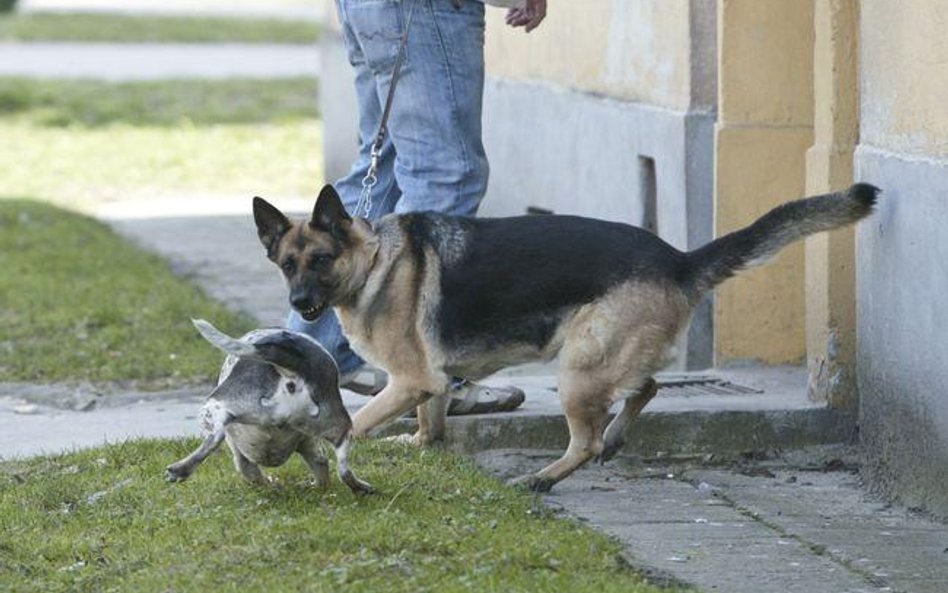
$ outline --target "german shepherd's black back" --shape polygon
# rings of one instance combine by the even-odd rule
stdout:
[[[779,207],[746,228],[716,240],[691,253],[683,253],[650,232],[625,224],[572,216],[529,216],[493,219],[465,219],[433,213],[407,214],[398,219],[419,257],[427,247],[439,255],[442,302],[438,316],[441,338],[447,345],[457,345],[486,337],[498,343],[519,341],[543,349],[567,313],[600,297],[618,284],[630,280],[680,286],[694,304],[709,290],[741,269],[763,263],[788,244],[813,233],[852,223],[870,213],[879,189],[867,184],[857,184],[843,195],[833,194],[794,201]]]

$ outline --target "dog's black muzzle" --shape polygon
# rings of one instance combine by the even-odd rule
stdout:
[[[307,321],[314,321],[323,313],[326,308],[326,302],[321,302],[317,303],[308,294],[290,294],[290,305]]]

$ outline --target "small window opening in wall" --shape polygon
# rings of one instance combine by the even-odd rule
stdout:
[[[526,209],[526,213],[529,215],[550,215],[554,214],[553,210],[548,209],[535,206],[528,206]]]
[[[640,190],[639,194],[643,204],[643,217],[641,223],[641,227],[653,233],[657,233],[658,226],[657,211],[657,182],[656,177],[655,162],[653,158],[643,156],[639,156],[638,160],[639,164],[639,178]]]

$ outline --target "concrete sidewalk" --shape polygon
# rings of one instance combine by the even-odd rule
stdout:
[[[259,0],[166,0],[158,3],[153,0],[21,0],[19,10],[26,12],[96,12],[125,13],[139,15],[243,17],[252,18],[270,18],[290,20],[321,20],[324,16],[325,3],[315,0],[283,0],[278,2]]]
[[[625,544],[627,561],[659,583],[694,585],[699,591],[737,593],[944,593],[948,588],[948,530],[945,526],[872,498],[860,489],[852,452],[838,447],[796,452],[765,461],[741,460],[722,467],[693,461],[673,463],[666,458],[625,460],[602,467],[588,465],[542,498],[550,508],[603,530]],[[476,456],[479,462],[503,478],[533,470],[554,458],[548,451],[487,451]]]
[[[315,77],[321,73],[317,45],[243,44],[191,44],[161,43],[143,44],[77,43],[0,43],[0,76],[19,76],[37,78],[81,78],[117,81],[154,80],[183,78],[220,79],[239,77],[258,78]]]

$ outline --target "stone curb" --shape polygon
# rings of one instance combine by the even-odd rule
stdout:
[[[656,456],[705,455],[726,455],[745,452],[792,449],[819,445],[849,443],[855,438],[855,423],[852,417],[832,410],[814,408],[801,410],[740,411],[704,411],[644,412],[631,427],[620,455]],[[569,440],[566,421],[563,415],[508,413],[451,417],[448,422],[446,444],[450,450],[468,454],[494,449],[538,449],[565,450]],[[386,436],[414,432],[416,425],[415,420],[403,419],[388,427],[384,432]]]

